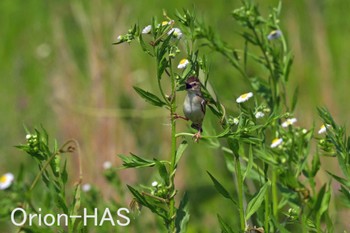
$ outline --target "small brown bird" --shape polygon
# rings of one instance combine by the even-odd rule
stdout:
[[[183,111],[187,120],[191,120],[192,122],[191,127],[199,131],[194,135],[195,141],[196,143],[201,137],[202,127],[202,123],[205,115],[206,109],[206,101],[203,97],[201,90],[201,84],[198,78],[194,76],[192,76],[187,79],[186,84],[187,95],[184,102],[183,107]]]

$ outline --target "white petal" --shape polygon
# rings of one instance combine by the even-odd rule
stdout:
[[[143,27],[142,34],[147,34],[151,32],[152,28],[152,27],[153,26],[150,25],[146,26],[144,29]]]
[[[14,179],[14,175],[11,173],[8,173],[4,174],[4,175],[0,177],[0,190],[2,190],[6,189],[11,186],[12,183]]]
[[[274,148],[282,144],[283,140],[282,138],[277,138],[273,140],[270,147],[273,148]]]

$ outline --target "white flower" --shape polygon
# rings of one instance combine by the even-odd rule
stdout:
[[[326,132],[329,127],[330,129],[331,125],[326,124],[326,125],[323,124],[320,128],[318,132],[318,134],[322,134]]]
[[[83,185],[82,186],[82,191],[87,192],[91,190],[91,185],[87,183]]]
[[[172,28],[168,33],[169,36],[171,34],[178,39],[181,39],[183,34],[182,35],[182,31],[178,28]]]
[[[179,63],[177,67],[179,69],[185,69],[189,63],[190,62],[186,59],[182,59]]]
[[[263,112],[259,111],[257,113],[256,111],[255,118],[259,119],[257,118],[261,118],[265,116],[265,114]]]
[[[159,184],[158,183],[157,181],[153,181],[152,184],[153,187],[155,187]]]
[[[151,25],[147,25],[147,26],[143,28],[142,33],[143,34],[149,34],[151,32],[152,28],[152,26]]]
[[[14,175],[11,173],[7,173],[3,175],[0,178],[0,190],[2,190],[6,189],[11,186],[12,183],[14,179]]]
[[[268,36],[267,35],[268,40],[274,40],[280,38],[282,36],[282,32],[279,30],[273,30],[273,32],[272,30]]]
[[[237,103],[240,103],[245,102],[250,99],[253,95],[253,93],[251,92],[247,93],[246,93],[239,96],[236,100]]]
[[[27,141],[28,140],[33,136],[31,134],[27,134],[26,137]]]
[[[233,121],[234,124],[237,125],[239,124],[239,119],[238,118],[234,118]]]
[[[103,164],[103,168],[106,170],[111,168],[112,167],[112,163],[109,161],[105,161]]]
[[[280,145],[282,144],[283,140],[282,138],[275,138],[272,142],[270,146],[271,148],[275,148]]]
[[[287,127],[294,124],[296,121],[297,123],[297,119],[295,118],[290,118],[288,119],[284,122],[282,123],[282,127],[286,128]]]
[[[120,34],[117,38],[118,41],[121,41],[122,40],[122,36]]]

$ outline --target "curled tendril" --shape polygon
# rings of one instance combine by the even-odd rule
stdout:
[[[61,148],[59,149],[59,153],[70,153],[75,152],[78,145],[78,142],[75,140],[68,140],[67,142],[63,144]]]

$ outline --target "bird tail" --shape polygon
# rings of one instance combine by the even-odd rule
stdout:
[[[202,127],[202,125],[200,124],[192,123],[191,126],[192,128],[197,130],[201,132],[203,132]]]

